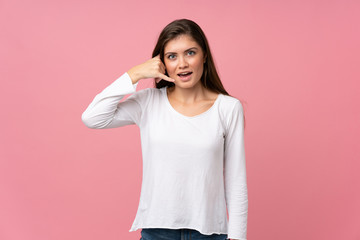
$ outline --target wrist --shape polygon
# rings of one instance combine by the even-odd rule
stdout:
[[[132,81],[132,84],[135,84],[141,79],[137,72],[133,70],[135,69],[132,68],[131,69],[127,71],[127,73],[130,77]]]

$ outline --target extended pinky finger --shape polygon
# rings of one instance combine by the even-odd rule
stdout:
[[[160,74],[160,77],[165,80],[172,82],[175,82],[175,80],[163,74]]]

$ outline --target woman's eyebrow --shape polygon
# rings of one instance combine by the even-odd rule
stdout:
[[[190,48],[184,51],[185,52],[186,52],[192,49],[197,49],[197,47],[194,47]],[[176,53],[174,52],[169,52],[165,53],[165,55],[172,53]]]

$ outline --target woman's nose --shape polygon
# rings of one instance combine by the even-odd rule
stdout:
[[[188,65],[187,61],[185,57],[180,57],[179,60],[179,67],[187,67]]]

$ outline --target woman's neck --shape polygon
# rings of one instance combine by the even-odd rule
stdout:
[[[209,97],[209,90],[205,89],[199,81],[199,84],[195,85],[194,87],[188,88],[182,88],[175,85],[169,88],[167,88],[167,92],[168,98],[175,99],[176,101],[181,103],[185,105],[187,104],[191,104],[205,100],[211,98],[211,94]]]

